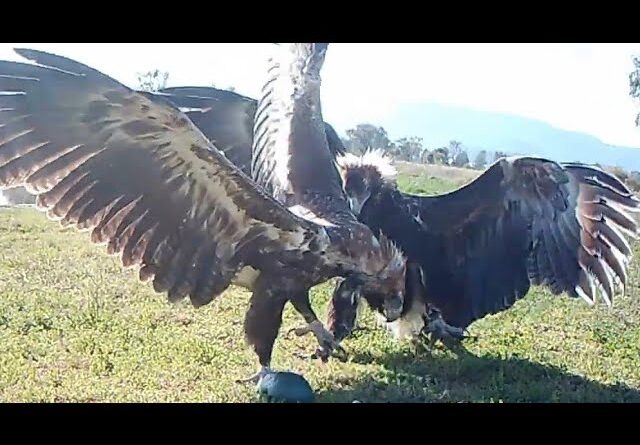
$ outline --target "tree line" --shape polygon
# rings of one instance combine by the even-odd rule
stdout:
[[[398,160],[417,163],[446,165],[464,168],[482,169],[496,160],[506,156],[506,152],[481,150],[471,162],[467,150],[460,141],[452,140],[445,146],[428,148],[424,146],[422,137],[405,137],[392,141],[384,128],[366,123],[364,123],[346,131],[346,137],[342,138],[344,144],[348,151],[359,155],[368,149],[381,150],[389,154],[393,159]]]

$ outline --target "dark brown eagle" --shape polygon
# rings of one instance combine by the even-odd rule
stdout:
[[[359,157],[345,153],[344,146],[330,125],[324,123],[329,149],[336,157],[351,208],[374,233],[382,233],[395,242],[408,257],[403,317],[386,325],[399,337],[431,332],[435,338],[450,336],[460,338],[468,325],[484,316],[506,310],[527,294],[532,284],[545,286],[555,294],[566,293],[594,304],[598,288],[607,305],[612,302],[617,286],[624,289],[631,250],[625,236],[636,236],[637,224],[626,212],[639,211],[640,203],[619,179],[595,167],[574,163],[558,163],[545,159],[526,157],[500,159],[473,182],[453,192],[435,196],[417,196],[400,192],[395,183],[395,169],[382,152],[370,151]],[[180,87],[163,90],[164,97],[185,111],[210,139],[221,142],[226,154],[240,165],[250,166],[251,133],[245,122],[251,122],[256,109],[256,100],[213,88]],[[363,297],[368,302],[378,299],[361,292],[345,279],[336,288],[330,307],[329,327],[338,339],[345,337],[354,326],[358,301]],[[216,115],[230,116],[226,109],[235,110],[235,118],[223,127]]]
[[[36,64],[0,61],[0,188],[24,185],[49,217],[90,232],[92,242],[106,244],[109,254],[119,254],[125,267],[138,266],[140,280],[152,280],[156,292],[166,292],[171,302],[188,296],[194,306],[206,305],[233,283],[253,291],[244,324],[245,335],[258,357],[261,369],[256,378],[268,372],[273,346],[281,324],[282,311],[288,300],[302,314],[326,355],[337,345],[310,308],[309,288],[338,275],[367,293],[379,296],[380,306],[392,321],[401,313],[406,264],[400,250],[386,239],[379,239],[354,217],[346,200],[322,122],[320,103],[320,74],[327,44],[280,44],[270,66],[255,122],[247,122],[250,133],[256,132],[253,162],[258,173],[256,182],[226,158],[215,139],[207,138],[190,117],[162,98],[135,91],[89,67],[69,59],[34,50],[20,49],[15,52]],[[296,202],[291,210],[285,201]]]
[[[475,320],[506,310],[528,294],[531,285],[543,285],[555,295],[565,293],[594,305],[598,294],[610,306],[618,289],[624,293],[632,250],[625,236],[636,237],[638,230],[637,222],[627,213],[640,211],[640,202],[620,180],[598,168],[578,163],[558,163],[545,159],[530,157],[509,157],[498,160],[472,182],[452,192],[433,196],[418,196],[398,191],[394,180],[393,167],[381,153],[370,152],[361,157],[348,154],[339,158],[345,190],[359,219],[377,233],[381,232],[403,249],[408,259],[405,304],[401,318],[386,324],[396,336],[413,336],[431,331],[433,340],[448,337],[461,338],[464,330]],[[354,326],[357,292],[346,287],[342,293],[338,286],[331,304],[333,330],[340,339]]]

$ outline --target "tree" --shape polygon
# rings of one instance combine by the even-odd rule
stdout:
[[[370,124],[359,124],[353,129],[346,130],[348,144],[345,147],[350,151],[356,153],[363,153],[368,149],[381,149],[388,152],[392,151],[393,146],[384,128],[375,126]]]
[[[477,169],[482,169],[486,166],[487,162],[487,154],[486,150],[481,150],[477,155],[472,166]]]
[[[616,166],[614,167],[606,167],[605,170],[617,177],[619,180],[626,183],[628,180],[628,174],[623,168]]]
[[[425,148],[422,152],[420,156],[420,162],[424,164],[432,164],[433,162],[433,156],[432,152]]]
[[[440,147],[432,151],[433,158],[433,162],[431,163],[435,164],[448,165],[449,157],[449,152],[447,147]]]
[[[457,155],[453,158],[452,165],[458,167],[465,167],[469,165],[469,159],[467,154],[465,150],[460,150]]]
[[[412,162],[418,162],[423,151],[422,138],[418,137],[412,137],[408,138],[402,138],[396,141],[394,145],[394,149],[391,154],[394,158]]]
[[[635,69],[629,76],[630,92],[630,96],[636,100],[640,100],[640,57],[634,57],[633,61]],[[635,122],[636,126],[640,126],[640,112],[636,115]]]
[[[494,155],[494,162],[502,158],[503,158],[507,157],[506,153],[500,151],[496,151]]]
[[[462,143],[456,140],[452,140],[449,142],[448,149],[448,155],[450,158],[452,164],[453,162],[463,150],[462,145]]]
[[[162,89],[166,88],[167,83],[169,76],[169,72],[162,72],[157,69],[155,70],[137,74],[139,87],[142,90],[150,92],[155,92]]]
[[[636,171],[631,171],[628,176],[627,183],[630,188],[635,191],[638,192],[640,191],[640,172]]]

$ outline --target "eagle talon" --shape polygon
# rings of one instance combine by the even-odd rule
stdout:
[[[311,355],[311,358],[316,359],[320,359],[323,363],[327,363],[329,358],[331,357],[335,358],[341,362],[344,363],[348,361],[348,353],[339,345],[335,344],[328,348],[323,346],[317,349],[316,352]]]
[[[320,359],[323,363],[327,363],[330,357],[336,358],[338,360],[343,363],[348,362],[348,353],[340,346],[338,345],[332,348],[318,347],[315,352],[309,354],[297,353],[293,354],[298,358],[305,360],[315,360]]]
[[[249,377],[241,379],[238,379],[234,382],[238,384],[242,384],[251,383],[258,384],[263,377],[270,372],[269,368],[265,367],[261,367],[259,371]]]
[[[427,322],[423,331],[424,335],[430,334],[430,340],[429,347],[433,347],[433,346],[437,340],[449,340],[462,341],[470,336],[464,334],[468,332],[465,328],[461,328],[449,325],[442,317],[441,313],[437,309],[433,308],[429,311]]]
[[[346,362],[348,357],[347,352],[339,344],[331,332],[326,329],[321,322],[316,320],[303,327],[291,329],[288,333],[294,332],[298,336],[306,335],[308,333],[313,333],[317,340],[319,345],[315,352],[309,355],[296,355],[299,357],[305,359],[321,359],[323,363],[326,363],[330,357],[336,358],[342,362]]]

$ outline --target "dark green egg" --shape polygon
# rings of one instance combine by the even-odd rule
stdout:
[[[258,383],[257,389],[260,396],[270,402],[291,403],[314,403],[315,395],[310,385],[304,377],[298,374],[290,372],[273,372],[265,375]]]

